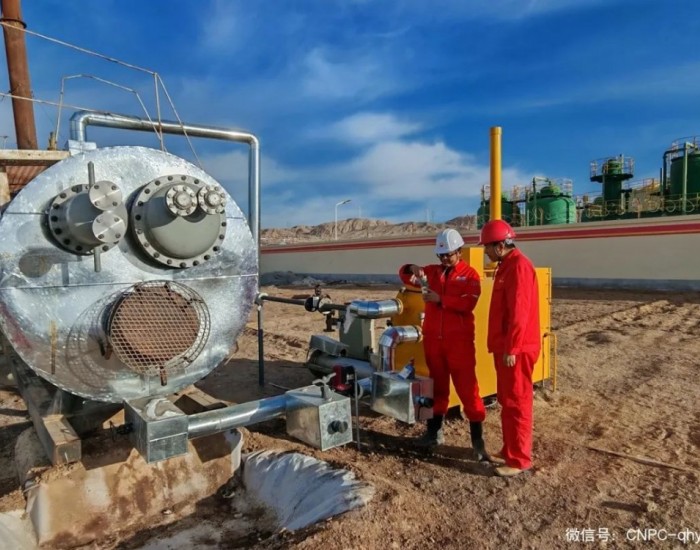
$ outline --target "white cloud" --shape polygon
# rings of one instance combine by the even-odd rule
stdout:
[[[611,4],[610,0],[491,0],[487,2],[483,0],[434,0],[429,5],[422,0],[401,0],[402,8],[409,13],[414,14],[424,12],[429,9],[432,17],[441,17],[445,19],[453,19],[457,17],[465,19],[476,19],[483,18],[507,20],[521,19],[580,8],[590,8],[603,4]],[[393,0],[389,1],[393,5]]]
[[[355,114],[331,125],[327,130],[315,132],[319,135],[350,143],[362,144],[397,139],[416,133],[422,129],[420,124],[404,121],[389,113],[380,113],[365,112]]]
[[[263,157],[261,173],[262,183],[262,227],[277,227],[304,224],[308,225],[331,221],[334,216],[334,204],[349,197],[353,202],[343,206],[340,213],[343,218],[358,216],[361,208],[363,217],[378,217],[395,221],[426,218],[426,210],[432,213],[433,219],[441,220],[475,211],[481,189],[489,180],[489,166],[476,161],[473,156],[450,148],[443,142],[427,143],[415,141],[388,141],[374,145],[349,161],[311,168],[291,168],[267,156]],[[202,158],[203,168],[224,185],[234,197],[239,207],[247,208],[247,154],[241,151]],[[530,179],[515,168],[505,168],[503,172],[503,187],[508,188]],[[400,215],[386,215],[387,210],[399,211]]]
[[[241,195],[241,188],[247,193],[249,158],[248,151],[236,150],[221,154],[201,156],[202,168],[221,183],[237,198]],[[263,186],[272,187],[282,184],[301,180],[304,176],[302,172],[283,166],[274,159],[263,153],[261,160],[261,181]]]
[[[657,103],[662,100],[672,101],[676,99],[693,98],[700,83],[700,62],[691,62],[664,67],[618,73],[610,76],[600,76],[593,82],[586,82],[582,84],[553,80],[544,88],[534,93],[520,94],[507,99],[500,98],[496,101],[481,103],[477,106],[460,107],[460,114],[464,116],[477,114],[503,116],[508,114],[538,111],[544,112],[558,107],[583,106],[614,101],[628,101],[639,100]]]
[[[471,2],[471,4],[475,4],[482,7],[484,13],[495,16],[500,16],[506,18],[516,18],[540,15],[558,11],[563,11],[583,7],[589,8],[598,4],[602,4],[604,0],[498,0],[486,3],[478,2]]]
[[[482,186],[489,182],[489,166],[477,162],[473,156],[451,149],[443,142],[432,143],[392,141],[378,144],[343,167],[336,168],[335,172],[345,175],[347,179],[362,182],[366,191],[373,196],[381,199],[458,201],[462,199],[478,197]],[[514,169],[505,169],[503,175],[504,185],[511,185],[523,181],[523,175]]]
[[[236,50],[240,43],[241,35],[245,29],[245,25],[241,25],[241,21],[245,18],[245,13],[238,12],[235,8],[234,3],[221,0],[216,0],[211,7],[205,10],[201,22],[199,46],[209,51],[216,52],[225,47],[230,52]]]
[[[338,54],[334,55],[324,48],[315,48],[306,55],[302,65],[301,90],[308,96],[315,98],[336,100],[341,99],[354,99],[367,100],[376,98],[397,90],[400,86],[399,80],[395,78],[389,66],[381,62],[382,56],[377,52],[361,52],[349,57]]]
[[[700,83],[700,62],[695,61],[681,64],[669,64],[659,67],[633,72],[603,81],[598,87],[593,87],[589,90],[591,94],[582,94],[577,99],[584,102],[588,95],[592,95],[597,100],[634,98],[639,97],[684,95],[691,94],[695,97],[697,88]],[[598,93],[593,95],[594,90]]]
[[[226,176],[224,179],[231,179],[232,176],[236,179],[247,179],[248,163],[249,156],[247,152],[234,151],[234,152],[208,157],[203,163],[208,170],[214,175],[219,174]],[[287,181],[298,179],[299,175],[295,170],[281,165],[275,160],[264,154],[261,161],[261,173],[264,174],[264,181],[268,184],[276,184]]]

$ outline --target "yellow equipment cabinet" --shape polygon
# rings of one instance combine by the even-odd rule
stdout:
[[[493,289],[493,269],[484,270],[484,252],[482,247],[464,248],[462,258],[481,275],[481,296],[474,312],[476,331],[476,372],[482,398],[495,395],[497,390],[495,368],[492,355],[488,353],[486,344],[489,306]],[[539,305],[542,340],[542,353],[533,370],[533,382],[540,382],[549,378],[552,370],[552,358],[554,353],[551,329],[551,268],[536,268],[539,290]],[[408,286],[400,290],[397,297],[403,304],[402,312],[391,318],[392,326],[421,325],[424,304],[419,287]],[[430,376],[424,358],[422,342],[399,343],[395,352],[395,366],[399,369],[414,358],[417,376]],[[450,407],[457,406],[460,402],[451,384]]]

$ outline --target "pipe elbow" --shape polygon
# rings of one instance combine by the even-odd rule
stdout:
[[[348,307],[349,311],[358,318],[374,319],[391,317],[395,315],[400,314],[403,310],[403,306],[402,302],[396,299],[379,301],[368,301],[358,300],[352,301]]]
[[[395,370],[394,359],[394,351],[397,345],[404,342],[419,342],[422,338],[422,333],[420,328],[416,326],[400,326],[396,327],[390,327],[385,330],[380,337],[378,342],[381,368],[382,372],[387,372]]]
[[[417,342],[421,340],[422,336],[420,328],[416,326],[393,326],[386,329],[379,338],[379,347],[391,347],[393,348],[400,343],[405,342]]]

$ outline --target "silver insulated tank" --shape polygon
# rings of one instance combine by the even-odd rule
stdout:
[[[35,178],[12,200],[0,218],[0,328],[23,362],[46,381],[73,394],[98,401],[115,402],[172,393],[199,380],[229,357],[236,339],[244,327],[258,289],[257,247],[242,211],[217,181],[189,162],[167,153],[142,147],[112,147],[82,153],[59,162]]]

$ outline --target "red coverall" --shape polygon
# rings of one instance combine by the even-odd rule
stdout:
[[[533,366],[539,357],[541,346],[538,288],[535,270],[530,260],[517,249],[513,249],[502,260],[496,272],[492,297],[490,305],[487,342],[489,352],[493,353],[497,374],[497,393],[502,412],[503,447],[501,454],[508,466],[520,469],[529,469],[532,465],[533,394],[532,379]],[[504,355],[516,355],[516,363],[512,368],[504,365]]]
[[[435,264],[423,267],[430,288],[440,296],[440,303],[426,302],[422,329],[425,358],[434,386],[434,415],[444,415],[449,407],[450,376],[458,396],[463,405],[465,414],[471,422],[482,422],[485,418],[485,409],[479,394],[479,389],[475,371],[476,359],[474,340],[475,331],[473,310],[477,303],[481,290],[480,277],[476,271],[461,259],[451,269]],[[404,284],[415,285],[411,280],[410,263],[401,267],[399,274]]]

